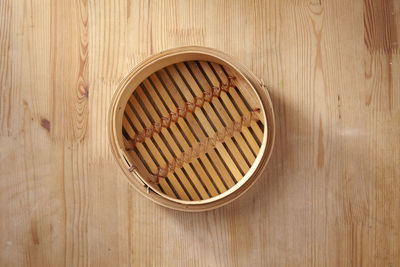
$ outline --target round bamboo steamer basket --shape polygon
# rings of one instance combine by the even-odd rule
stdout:
[[[253,73],[227,55],[214,49],[203,47],[191,46],[171,49],[150,57],[133,69],[121,82],[114,95],[109,113],[109,133],[113,154],[133,187],[152,201],[169,208],[186,211],[202,211],[214,209],[233,201],[249,189],[257,180],[267,164],[273,149],[275,134],[275,123],[272,103],[266,87]]]

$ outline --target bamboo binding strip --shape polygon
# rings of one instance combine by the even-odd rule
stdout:
[[[256,181],[267,162],[272,151],[275,129],[272,105],[267,91],[264,86],[253,74],[221,52],[202,47],[185,47],[169,50],[151,57],[132,70],[122,82],[115,94],[110,110],[110,137],[114,155],[133,186],[147,197],[160,204],[175,209],[192,211],[209,210],[228,203],[242,194]]]

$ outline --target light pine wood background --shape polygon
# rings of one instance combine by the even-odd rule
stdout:
[[[0,9],[0,266],[9,266],[316,266],[400,266],[400,1],[367,0],[307,1],[212,1],[56,0],[0,0]],[[224,51],[239,60],[267,83],[275,107],[277,126],[276,146],[267,169],[254,187],[234,203],[214,211],[195,214],[179,212],[157,206],[134,191],[113,159],[106,130],[108,109],[117,84],[131,68],[153,53],[182,45],[204,45]]]

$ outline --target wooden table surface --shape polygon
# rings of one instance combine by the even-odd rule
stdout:
[[[270,266],[400,266],[400,1],[355,0],[319,1],[172,1],[0,0],[0,9],[0,266]],[[224,51],[242,62],[268,85],[276,112],[277,132],[275,149],[268,166],[257,184],[237,201],[217,210],[197,214],[174,211],[155,205],[131,188],[112,155],[107,132],[108,108],[118,83],[131,68],[150,55],[166,49],[185,45],[203,45]]]

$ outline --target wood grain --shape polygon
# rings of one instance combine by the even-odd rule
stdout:
[[[60,266],[113,265],[128,266],[394,266],[400,265],[400,55],[399,48],[400,2],[393,0],[281,1],[277,0],[255,1],[182,1],[125,1],[59,0],[18,1],[2,0],[0,7],[0,266]],[[144,198],[131,188],[113,158],[108,142],[107,115],[112,96],[119,82],[130,69],[151,54],[182,45],[204,45],[224,51],[240,61],[268,84],[275,109],[277,125],[276,145],[270,163],[256,185],[242,197],[228,206],[207,213],[189,214],[165,209]]]

